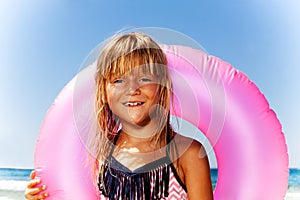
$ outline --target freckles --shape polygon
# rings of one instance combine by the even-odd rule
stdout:
[[[115,87],[113,85],[109,84],[107,84],[106,89],[106,95],[109,96],[110,96],[115,93]]]
[[[112,102],[118,101],[122,94],[123,96],[124,92],[125,91],[118,89],[120,88],[117,88],[112,85],[108,85],[106,88],[106,96],[108,104],[112,105],[114,103]]]

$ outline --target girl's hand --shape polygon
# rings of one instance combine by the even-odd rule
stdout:
[[[36,187],[41,181],[40,179],[35,179],[36,173],[35,171],[32,171],[30,175],[31,180],[28,182],[27,187],[25,190],[25,194],[24,195],[26,200],[42,200],[48,197],[48,193],[42,191],[45,191],[46,187],[45,185],[40,186]]]

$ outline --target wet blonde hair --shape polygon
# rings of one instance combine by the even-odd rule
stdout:
[[[166,145],[168,136],[170,140],[174,137],[172,129],[170,125],[170,109],[171,87],[171,82],[167,64],[167,60],[165,55],[159,45],[147,35],[140,33],[133,32],[133,33],[115,35],[106,42],[97,60],[97,68],[95,76],[96,85],[95,100],[96,124],[97,128],[93,136],[91,145],[95,152],[96,161],[94,167],[94,179],[98,176],[103,178],[103,174],[101,169],[113,146],[116,137],[121,126],[120,122],[117,117],[115,117],[108,105],[106,93],[106,85],[114,77],[120,77],[133,68],[137,66],[142,66],[142,69],[158,78],[159,90],[159,99],[157,112],[160,116],[160,127],[162,127],[161,131],[154,135],[151,139],[155,144]]]

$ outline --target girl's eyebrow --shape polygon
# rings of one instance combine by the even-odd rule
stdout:
[[[110,82],[120,78],[124,76],[125,75],[119,74],[110,74],[106,79]]]
[[[155,76],[151,73],[146,71],[142,71],[137,74],[139,75],[145,75],[150,76],[148,75],[153,76]]]

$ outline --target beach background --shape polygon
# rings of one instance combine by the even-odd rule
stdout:
[[[82,63],[88,54],[100,43],[118,31],[131,28],[152,27],[159,27],[177,31],[189,37],[205,49],[208,54],[218,57],[246,74],[258,87],[266,98],[282,124],[282,129],[288,149],[290,174],[288,191],[286,199],[300,199],[299,183],[300,155],[300,122],[300,81],[299,77],[300,71],[299,63],[300,53],[300,0],[247,0],[243,1],[237,0],[221,1],[217,0],[201,1],[166,1],[154,0],[148,1],[132,0],[128,1],[80,0],[0,0],[0,144],[0,200],[15,199],[22,199],[25,185],[28,180],[30,172],[34,165],[34,149],[40,128],[48,109],[60,91],[78,72]],[[212,169],[212,180],[216,180],[216,170]],[[216,168],[217,164],[212,157],[211,168]]]
[[[24,199],[24,189],[29,179],[29,175],[32,170],[33,169],[23,169],[5,168],[1,168],[0,171],[0,200],[19,200]],[[289,182],[287,194],[285,200],[299,200],[300,198],[300,170],[298,169],[290,169]],[[217,180],[217,173],[218,173],[217,169],[211,169],[211,176],[213,187],[215,187]]]

